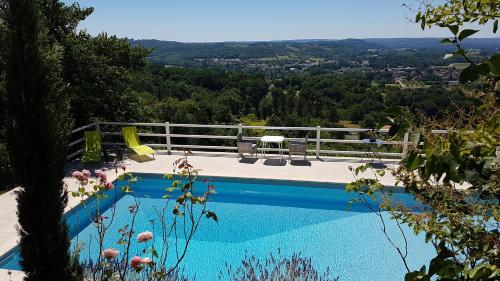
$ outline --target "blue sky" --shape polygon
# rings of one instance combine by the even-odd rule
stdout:
[[[332,39],[386,37],[439,37],[448,36],[447,30],[437,29],[422,31],[419,26],[408,21],[405,17],[412,14],[400,4],[410,0],[80,0],[80,5],[84,7],[91,6],[95,8],[94,13],[79,26],[94,35],[103,31],[122,37],[138,39],[154,39],[189,42],[244,41],[298,39]],[[474,37],[492,37],[491,26],[487,26]],[[65,0],[66,3],[72,3],[76,1]]]

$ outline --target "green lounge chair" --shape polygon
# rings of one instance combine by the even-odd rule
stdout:
[[[97,131],[85,131],[84,133],[85,145],[82,157],[81,158],[81,163],[100,162],[101,160],[102,155],[101,134]]]
[[[139,138],[137,133],[137,129],[134,125],[133,127],[123,127],[122,130],[122,134],[124,138],[126,146],[131,149],[137,154],[141,156],[148,154],[152,154],[154,159],[154,155],[155,151],[150,147],[145,145],[141,145],[139,141]]]

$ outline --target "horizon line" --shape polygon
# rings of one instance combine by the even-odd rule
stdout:
[[[158,41],[171,42],[191,44],[216,43],[260,43],[271,42],[304,41],[331,41],[354,40],[359,40],[382,39],[433,39],[440,40],[446,38],[452,38],[451,37],[371,37],[357,38],[353,37],[341,38],[338,39],[334,38],[313,38],[291,39],[282,39],[260,40],[235,40],[213,41],[182,41],[161,39],[149,38],[143,38],[139,39],[126,37],[121,37],[128,40],[133,40],[137,41],[146,40]],[[477,37],[473,38],[468,39],[495,39],[500,40],[500,37]]]

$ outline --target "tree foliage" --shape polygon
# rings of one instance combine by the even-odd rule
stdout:
[[[26,275],[25,280],[72,280],[69,268],[69,242],[66,224],[62,217],[67,201],[67,196],[62,183],[66,161],[66,155],[70,125],[68,97],[67,88],[63,81],[61,63],[63,56],[61,46],[52,40],[41,13],[43,3],[31,0],[7,1],[6,13],[7,33],[7,77],[6,81],[8,117],[7,131],[9,151],[17,182],[22,187],[18,193],[18,212],[21,255],[21,265]]]
[[[419,12],[416,17],[422,24],[422,28],[433,26],[447,27],[451,32],[454,38],[442,40],[443,44],[455,44],[457,51],[453,54],[462,56],[471,63],[462,73],[463,90],[470,95],[479,98],[481,102],[473,111],[461,112],[455,117],[446,117],[437,124],[431,120],[417,123],[408,111],[399,107],[390,108],[380,125],[391,125],[390,133],[396,136],[408,132],[411,136],[412,144],[406,157],[395,170],[390,170],[404,189],[422,203],[422,207],[417,209],[386,200],[379,206],[381,210],[390,212],[394,221],[408,225],[417,233],[423,233],[427,242],[431,243],[436,249],[436,256],[426,265],[417,270],[409,269],[404,280],[498,280],[500,275],[500,159],[497,154],[500,146],[500,111],[498,105],[498,96],[500,87],[496,87],[500,78],[496,72],[498,54],[479,62],[471,61],[461,43],[476,32],[473,30],[460,28],[464,22],[478,22],[483,24],[490,20],[496,22],[499,17],[500,7],[498,1],[459,1],[449,0],[438,6],[425,5],[424,10]],[[347,186],[347,190],[358,193],[363,199],[377,192],[385,194],[386,188],[376,180],[359,179]],[[447,134],[436,134],[431,130],[446,127]],[[479,83],[483,86],[479,90],[469,87],[470,82]],[[374,170],[375,175],[385,173],[385,170]],[[406,256],[401,257],[406,265]],[[369,164],[365,169],[372,168]],[[399,246],[395,246],[399,253]]]

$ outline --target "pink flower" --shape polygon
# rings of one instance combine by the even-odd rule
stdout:
[[[100,174],[100,181],[103,183],[107,182],[107,174],[103,172],[103,173]]]
[[[104,169],[100,170],[96,170],[94,171],[96,175],[96,177],[98,177],[99,178],[101,183],[103,184],[107,182],[107,174],[106,174]]]
[[[83,169],[82,172],[83,175],[87,177],[90,177],[91,176],[91,172],[89,170],[85,169]]]
[[[120,252],[114,249],[110,248],[105,250],[100,254],[105,258],[107,259],[111,259],[114,258],[118,256]]]
[[[119,168],[123,170],[124,171],[126,171],[127,167],[124,163],[123,163],[119,165]]]
[[[113,189],[114,187],[114,185],[112,183],[108,182],[107,181],[104,185],[105,188],[109,190]]]
[[[149,257],[145,257],[147,258],[142,259],[142,263],[144,264],[148,264],[152,262],[152,261]]]
[[[87,182],[88,178],[85,174],[79,171],[75,171],[72,173],[72,177],[76,178],[78,181],[83,182]]]
[[[130,264],[132,268],[136,269],[141,265],[142,261],[142,259],[140,257],[136,256],[131,259]]]
[[[215,188],[213,185],[209,185],[208,188],[208,192],[207,190],[206,194],[214,194],[216,193]]]
[[[137,239],[139,243],[146,242],[152,239],[153,238],[153,234],[150,232],[149,231],[145,231],[138,234]]]

